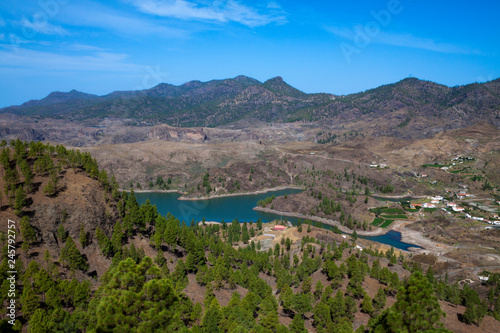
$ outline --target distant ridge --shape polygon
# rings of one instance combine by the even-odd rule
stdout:
[[[0,113],[10,113],[27,116],[62,117],[74,121],[96,118],[109,117],[135,119],[149,125],[164,123],[174,126],[192,127],[197,126],[213,127],[244,119],[256,119],[268,122],[319,121],[335,124],[359,123],[362,130],[364,120],[372,126],[380,121],[380,135],[399,135],[403,133],[434,128],[438,131],[466,126],[479,121],[485,121],[499,127],[500,123],[500,79],[484,83],[474,83],[462,86],[450,87],[414,78],[409,78],[362,92],[343,96],[328,94],[307,94],[289,85],[279,76],[263,82],[243,75],[231,79],[213,80],[207,82],[190,81],[178,86],[162,83],[149,89],[134,91],[117,91],[101,96],[88,94],[74,90],[67,92],[54,92],[40,100],[33,100],[20,105],[0,109]]]

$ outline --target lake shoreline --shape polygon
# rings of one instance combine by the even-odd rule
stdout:
[[[310,220],[322,223],[328,225],[332,226],[336,226],[341,231],[348,234],[352,234],[354,230],[348,228],[342,225],[337,221],[321,217],[305,215],[297,213],[283,212],[272,209],[260,207],[255,207],[252,209],[259,211],[270,213],[277,215],[280,215]],[[388,232],[390,230],[378,229],[379,230],[368,231],[360,230],[356,230],[358,235],[367,236],[377,236],[382,235]]]
[[[411,197],[413,199],[417,199],[426,198],[429,196],[414,196],[408,193],[407,194],[395,196],[388,196],[372,194],[371,197],[375,199],[379,198],[382,199],[402,199],[407,197]]]
[[[183,192],[179,190],[145,190],[141,189],[137,190],[134,190],[134,193],[177,193],[181,195],[177,200],[188,201],[200,201],[213,199],[227,197],[241,196],[250,195],[263,194],[269,192],[284,190],[289,189],[305,190],[305,187],[295,186],[278,186],[280,187],[269,188],[261,190],[248,192],[228,193],[227,194],[213,195],[201,197],[185,197],[186,192]],[[119,191],[124,192],[130,192],[130,190],[124,189],[119,189]]]
[[[229,193],[227,194],[213,195],[205,197],[186,197],[182,196],[177,199],[179,200],[188,201],[192,201],[207,200],[226,197],[241,196],[249,195],[262,194],[269,192],[277,191],[281,190],[292,189],[305,190],[305,188],[304,187],[294,186],[282,186],[278,187],[271,188],[255,191],[249,192]]]
[[[388,229],[381,229],[370,231],[356,230],[358,236],[379,236],[387,234],[390,230],[401,233],[401,242],[422,247],[420,248],[410,246],[407,251],[415,253],[422,253],[433,254],[439,256],[441,256],[450,249],[448,245],[437,243],[423,236],[420,232],[408,229],[406,225],[411,224],[411,221],[403,220],[395,220]],[[255,207],[254,210],[280,215],[293,217],[315,221],[332,226],[337,226],[340,231],[348,234],[352,234],[353,230],[341,225],[340,222],[320,217],[310,216],[296,213],[282,212],[271,209],[259,207]],[[366,239],[369,241],[380,243],[374,240]]]
[[[360,238],[369,237],[375,238],[366,240],[382,244],[396,244],[400,242],[405,244],[400,245],[394,245],[394,247],[415,253],[442,253],[446,248],[429,240],[417,232],[403,227],[412,221],[400,220],[396,220],[393,224],[386,229],[377,228],[372,231],[355,230]],[[274,215],[270,221],[278,219],[280,215],[320,222],[329,226],[335,226],[344,233],[348,234],[352,234],[353,230],[341,225],[338,221],[318,216],[310,216],[296,213],[284,212],[272,209],[259,207],[255,207],[255,201],[251,195],[256,194],[260,196],[256,197],[262,199],[267,195],[263,193],[282,190],[282,195],[288,189],[304,190],[302,187],[277,187],[258,191],[243,193],[235,193],[218,196],[212,196],[211,199],[220,197],[222,201],[225,197],[242,198],[235,201],[242,201],[246,202],[244,210],[258,211]],[[179,210],[175,216],[182,216],[184,220],[191,220],[189,214],[193,212],[201,216],[195,218],[195,220],[202,221],[201,211],[206,207],[197,207],[185,206],[187,202],[192,202],[195,206],[201,201],[208,203],[207,198],[184,198],[185,201],[179,200],[178,195],[167,195],[167,193],[178,192],[174,190],[154,191],[145,190],[137,193],[140,197],[144,199],[148,197],[148,193],[157,193],[160,197],[164,196],[170,200],[170,204],[174,210]],[[391,230],[398,232],[400,236],[399,240],[384,236]],[[217,216],[221,214],[217,213],[206,216],[208,221],[212,222],[217,221]],[[224,213],[234,208],[228,207],[224,208],[219,206],[219,201],[214,207],[218,209],[224,209]],[[376,239],[378,236],[382,236],[380,242]],[[239,215],[238,211],[234,211],[234,214]],[[226,198],[229,201],[236,199]],[[225,203],[221,201],[221,205]]]
[[[133,189],[134,193],[173,193],[184,194],[184,192],[177,190],[147,190],[139,189],[137,190]],[[126,192],[130,193],[131,192],[130,189],[119,189],[120,192]]]
[[[400,220],[394,222],[391,229],[400,233],[402,242],[413,244],[420,246],[422,248],[415,248],[411,249],[411,252],[426,254],[432,254],[438,257],[443,257],[445,253],[449,251],[452,246],[440,243],[438,243],[427,238],[420,232],[405,227],[413,222],[406,220]]]

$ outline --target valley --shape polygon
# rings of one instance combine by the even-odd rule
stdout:
[[[246,87],[228,81],[190,84],[172,88],[171,107],[181,96],[194,104],[215,98],[221,110],[247,103],[245,109],[257,103],[284,107],[268,118],[258,112],[231,117],[215,111],[217,122],[184,119],[178,123],[164,123],[164,118],[145,118],[145,113],[116,114],[131,103],[145,102],[167,86],[160,86],[129,99],[125,93],[112,103],[105,98],[62,93],[0,112],[0,133],[2,154],[0,211],[2,220],[19,221],[16,243],[20,293],[17,330],[35,332],[54,331],[91,332],[125,329],[117,323],[116,311],[122,311],[131,325],[150,332],[168,327],[171,331],[212,332],[219,330],[230,332],[311,332],[388,330],[387,313],[401,313],[404,306],[395,296],[415,284],[431,290],[425,297],[445,314],[429,324],[456,332],[495,332],[499,325],[500,226],[500,134],[497,102],[481,98],[481,112],[469,109],[450,97],[462,94],[466,100],[477,89],[490,92],[497,88],[498,80],[483,85],[449,88],[418,80],[406,80],[352,96],[312,95],[299,92],[278,79],[263,83],[245,80]],[[436,115],[422,106],[433,102],[422,97],[444,94],[453,101]],[[115,301],[133,295],[142,301],[140,307],[127,306]],[[162,293],[163,300],[150,298],[149,287]],[[461,104],[463,114],[442,120]],[[78,284],[80,299],[70,296]],[[8,248],[4,230],[0,244]],[[190,115],[203,115],[203,107]],[[386,103],[383,110],[377,109],[383,99]],[[161,317],[150,315],[165,309]],[[7,265],[7,255],[2,256],[2,265]],[[127,279],[139,282],[128,286]]]

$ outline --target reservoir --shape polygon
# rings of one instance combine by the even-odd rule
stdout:
[[[278,196],[288,195],[301,192],[301,189],[283,189],[265,193],[220,197],[202,200],[177,200],[181,195],[177,193],[147,192],[135,193],[138,203],[143,204],[148,198],[152,204],[156,205],[158,212],[164,216],[170,213],[180,220],[185,221],[188,226],[193,218],[197,222],[202,220],[220,222],[224,221],[229,223],[235,219],[240,222],[251,221],[255,222],[260,218],[264,223],[272,221],[281,217],[271,213],[252,210],[257,206],[257,202],[273,195]],[[411,247],[419,248],[419,246],[407,243],[401,242],[401,233],[394,231],[388,231],[386,234],[377,236],[359,236],[357,237],[389,245],[402,250],[407,250]],[[294,217],[285,217],[285,219],[296,225],[298,218]],[[326,229],[333,229],[330,225],[322,225]]]
[[[146,199],[150,200],[151,204],[156,204],[159,213],[163,215],[170,213],[180,220],[184,220],[189,225],[192,218],[197,222],[205,218],[206,221],[224,222],[230,222],[237,218],[239,222],[251,221],[256,222],[260,217],[263,222],[270,222],[275,219],[277,215],[253,210],[253,208],[257,206],[257,202],[273,195],[278,196],[302,192],[304,190],[298,189],[284,189],[265,193],[245,195],[219,197],[203,200],[177,200],[181,195],[177,193],[170,193],[148,192],[135,193],[138,202],[141,204],[145,203]],[[290,217],[287,219],[293,222]]]

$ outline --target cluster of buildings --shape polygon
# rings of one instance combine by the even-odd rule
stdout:
[[[373,163],[369,166],[372,168],[387,168],[387,164],[383,163],[379,164],[374,163],[376,162],[371,162]]]
[[[453,202],[449,202],[445,205],[455,212],[462,212],[466,209],[457,205],[459,204]]]
[[[420,203],[412,203],[411,208],[437,208],[439,207],[448,214],[451,214],[452,212],[459,213],[465,212],[465,208],[458,203],[446,200],[441,196],[435,196],[427,198],[431,201],[430,202]],[[447,198],[454,197],[459,200],[470,198],[476,196],[468,192],[468,186],[464,184],[459,184],[457,189],[445,189]],[[460,156],[453,159],[450,165],[442,166],[439,169],[446,171],[456,165],[475,160],[473,157]],[[465,217],[473,220],[480,221],[496,225],[500,225],[500,218],[496,214],[489,220],[485,218],[473,216],[466,212]],[[421,174],[420,177],[422,178],[429,177],[426,174]],[[500,204],[500,200],[495,202],[498,202],[496,203]],[[416,173],[415,176],[419,176]]]
[[[472,216],[469,214],[465,214],[466,217],[471,219],[488,223],[494,225],[500,225],[499,215],[495,215],[492,217],[496,220],[489,220],[482,217],[478,217]]]
[[[427,198],[431,201],[430,202],[420,203],[411,203],[411,208],[436,208],[440,206],[442,210],[451,215],[451,211],[457,213],[461,213],[465,211],[465,208],[460,206],[458,203],[450,201],[445,201],[444,197],[440,196],[435,196]],[[478,221],[480,221],[495,225],[500,225],[500,219],[498,215],[494,215],[491,220],[485,219],[487,218],[473,216],[466,212],[465,217]],[[467,192],[467,185],[460,185],[460,190],[456,191],[449,190],[447,189],[446,191],[460,199],[467,197],[474,196]]]
[[[458,190],[445,189],[446,192],[449,193],[457,198],[461,200],[465,198],[472,197],[474,197],[474,195],[469,193],[468,190],[468,186],[463,184],[460,184]]]

